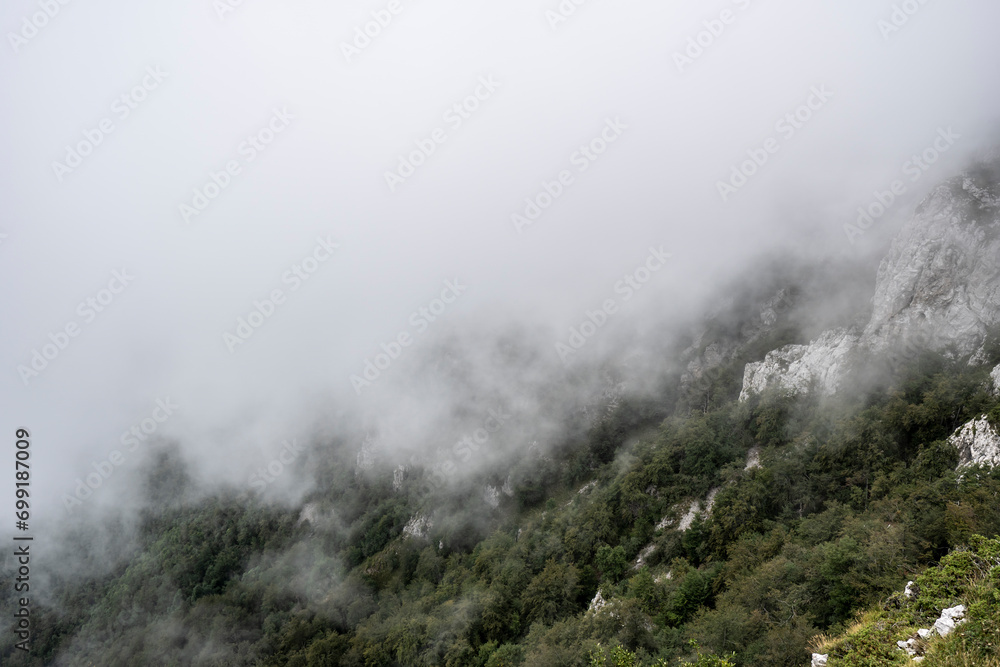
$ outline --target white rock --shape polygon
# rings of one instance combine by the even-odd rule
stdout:
[[[897,647],[902,650],[906,651],[908,655],[913,656],[917,655],[917,650],[915,646],[916,638],[910,638],[904,641],[903,640],[897,641]]]
[[[908,581],[905,588],[904,593],[905,597],[911,599],[917,596],[916,587],[915,581]]]
[[[588,608],[588,612],[597,613],[599,612],[607,606],[607,602],[605,601],[599,589]]]
[[[427,536],[428,532],[433,526],[433,522],[421,513],[413,516],[403,529],[403,536],[411,538],[423,538]]]
[[[514,497],[514,489],[512,485],[512,475],[508,474],[504,484],[501,489],[502,492],[509,497]]]
[[[967,177],[963,179],[963,189],[970,193],[984,204],[994,207],[1000,205],[1000,197],[995,196],[987,190],[978,187],[971,178]]]
[[[941,637],[945,637],[953,631],[955,627],[955,623],[952,619],[942,617],[936,621],[933,628]]]
[[[755,446],[749,450],[744,470],[747,471],[761,467],[760,458],[761,451],[759,447]]]
[[[994,467],[1000,466],[1000,436],[985,415],[968,423],[956,431],[949,439],[949,443],[956,447],[959,451],[960,458],[958,466],[959,469],[978,464]]]
[[[645,561],[655,550],[655,545],[651,544],[645,547],[639,554],[633,566],[637,570],[641,569],[645,565]]]
[[[399,491],[402,487],[407,467],[403,465],[399,465],[394,471],[393,476],[393,482],[392,484],[394,491]]]
[[[659,531],[664,529],[668,527],[673,524],[674,520],[668,516],[665,517],[656,525],[655,530]]]
[[[993,390],[995,394],[1000,394],[1000,364],[991,372],[991,377],[993,384]]]
[[[829,654],[821,654],[813,653],[812,658],[811,667],[826,667],[828,662]]]
[[[750,363],[745,367],[743,386],[739,401],[745,401],[751,394],[760,393],[769,388],[778,388],[798,394],[807,391],[815,384],[820,392],[827,395],[836,392],[852,351],[857,347],[858,336],[843,328],[825,333],[808,345],[789,345],[768,353],[763,361]]]
[[[704,502],[696,500],[690,502],[680,520],[677,526],[677,530],[683,532],[689,530],[696,517],[700,514],[705,518],[709,518],[717,495],[722,487],[717,487],[709,491]],[[661,530],[673,524],[673,519],[666,516],[657,525],[655,530]],[[679,509],[676,505],[671,509],[674,513]]]
[[[700,511],[700,502],[696,500],[691,502],[686,513],[682,516],[678,525],[677,530],[683,532],[689,529]]]
[[[319,516],[319,504],[315,502],[311,503],[308,503],[304,505],[297,523],[300,524],[304,522],[308,522],[315,526],[318,522]]]
[[[963,622],[966,609],[964,605],[957,605],[956,607],[944,609],[941,614],[940,618],[935,622],[933,628],[941,637],[945,637],[953,631],[957,625]]]
[[[932,630],[928,629],[922,629],[917,630],[918,635],[923,639],[928,639],[932,634]]]
[[[706,518],[710,516],[715,502],[716,497],[721,489],[721,487],[716,487],[709,491],[705,501],[705,507],[703,511],[706,516]]]

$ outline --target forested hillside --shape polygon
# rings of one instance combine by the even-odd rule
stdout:
[[[224,493],[191,507],[171,501],[184,489],[185,471],[166,454],[151,475],[155,497],[143,514],[134,546],[109,575],[56,582],[57,596],[35,620],[38,634],[28,661],[6,648],[5,664],[123,665],[580,665],[601,664],[660,664],[719,655],[738,665],[804,665],[816,634],[836,635],[852,625],[858,610],[881,603],[917,574],[980,536],[1000,534],[1000,471],[975,466],[956,472],[959,451],[946,440],[958,427],[984,413],[1000,422],[1000,407],[986,366],[974,366],[925,353],[902,366],[891,384],[831,400],[772,391],[738,403],[740,358],[715,371],[715,384],[661,400],[622,398],[579,439],[509,470],[496,508],[481,491],[428,493],[419,472],[357,474],[347,447],[315,473],[322,484],[304,507],[278,508]],[[987,624],[966,643],[969,656],[985,655],[998,644],[997,627]]]
[[[538,667],[671,664],[859,667],[909,661],[897,642],[958,603],[968,608],[965,623],[940,645],[920,646],[928,665],[980,665],[999,647],[996,538],[1000,532],[1000,194],[1000,161],[935,187],[882,261],[874,285],[843,264],[759,269],[683,334],[597,365],[556,368],[517,336],[434,349],[416,374],[462,390],[447,419],[453,431],[434,433],[409,459],[398,445],[416,432],[396,426],[397,448],[383,451],[378,428],[320,433],[291,467],[305,490],[291,501],[250,489],[203,485],[176,449],[165,444],[145,473],[141,497],[117,514],[91,514],[61,540],[62,554],[48,563],[36,598],[30,654],[13,650],[13,632],[4,634],[4,665],[178,665]],[[898,597],[910,579],[923,586],[922,597]],[[874,289],[864,306],[857,294]]]
[[[6,468],[0,476],[0,667],[887,667],[1000,667],[1000,1],[604,0],[136,1],[0,0],[9,52],[1,62],[0,161],[0,431]]]

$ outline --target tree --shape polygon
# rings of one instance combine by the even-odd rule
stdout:
[[[628,561],[625,554],[624,548],[620,545],[613,548],[608,545],[602,545],[597,552],[595,562],[598,568],[602,573],[604,577],[613,583],[618,582],[624,575],[628,567]]]
[[[543,570],[529,583],[522,597],[527,615],[528,623],[540,622],[547,625],[558,619],[575,611],[577,607],[577,599],[580,593],[579,572],[575,566],[562,564],[550,559]]]

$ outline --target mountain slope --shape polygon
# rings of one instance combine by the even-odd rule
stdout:
[[[835,393],[852,370],[874,356],[897,364],[901,356],[929,348],[977,364],[988,362],[987,345],[994,344],[1000,321],[1000,161],[979,166],[935,188],[918,207],[915,215],[902,229],[879,267],[871,317],[866,326],[829,330],[808,345],[788,346],[771,352],[765,360],[746,366],[742,398],[772,386],[803,392],[815,383],[822,393]]]
[[[315,481],[315,490],[294,506],[273,505],[243,490],[192,495],[193,477],[168,450],[148,472],[150,491],[133,513],[67,535],[35,610],[31,653],[16,652],[9,629],[0,640],[3,665],[338,665],[557,666],[677,663],[807,666],[813,648],[828,647],[832,660],[850,660],[850,643],[873,627],[886,642],[962,598],[983,647],[1000,638],[974,604],[992,604],[992,582],[958,590],[929,570],[917,606],[899,603],[905,623],[883,632],[882,617],[867,617],[855,628],[858,610],[874,609],[939,560],[944,572],[972,549],[995,548],[981,538],[1000,535],[1000,477],[980,426],[970,435],[967,424],[997,424],[1000,352],[989,337],[1000,303],[989,253],[995,204],[977,219],[942,222],[961,200],[971,216],[973,194],[992,191],[975,179],[975,192],[959,180],[938,188],[883,262],[869,325],[844,329],[844,355],[831,354],[837,332],[796,348],[811,292],[788,275],[714,314],[684,343],[667,386],[635,392],[610,369],[540,382],[537,395],[560,405],[559,382],[590,383],[586,398],[549,440],[501,453],[438,479],[429,456],[398,462],[377,435],[318,437],[298,471]],[[906,349],[880,374],[858,362],[879,343],[927,330],[929,344]],[[451,351],[439,363],[460,374],[463,357]],[[740,397],[747,374],[770,378]],[[806,391],[833,377],[840,392]],[[5,586],[0,601],[10,603],[11,587]]]

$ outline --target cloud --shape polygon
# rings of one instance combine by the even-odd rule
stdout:
[[[1000,92],[991,82],[1000,47],[993,35],[1000,7],[984,0],[928,4],[884,35],[897,10],[889,1],[808,5],[792,2],[588,2],[566,17],[558,2],[345,4],[297,3],[175,3],[169,7],[68,3],[40,19],[48,4],[18,0],[0,10],[10,49],[0,61],[0,76],[8,101],[0,110],[5,159],[0,167],[2,312],[0,396],[5,432],[28,425],[36,438],[39,517],[64,512],[59,499],[120,445],[120,435],[147,417],[157,397],[170,396],[184,407],[158,434],[177,441],[201,479],[244,485],[251,469],[273,459],[285,439],[309,440],[347,414],[400,420],[421,446],[434,447],[476,426],[495,399],[510,407],[564,372],[555,345],[614,293],[614,285],[661,246],[673,255],[667,268],[581,350],[587,370],[654,330],[669,332],[760,256],[787,253],[817,261],[874,256],[922,192],[996,139]],[[963,136],[935,167],[935,176],[914,184],[864,238],[849,244],[843,229],[929,145],[943,126]],[[469,289],[359,398],[350,380],[457,276]],[[96,297],[122,266],[137,278],[26,386],[17,371],[79,317],[77,304]],[[319,270],[304,269],[294,292],[284,278],[313,255],[319,238],[338,248]],[[513,440],[555,427],[541,411],[528,411],[518,428],[496,435]],[[262,307],[272,314],[246,338],[237,329]],[[734,168],[746,181],[723,203],[718,183],[733,185]],[[512,213],[526,218],[551,197],[527,229],[511,224]],[[496,352],[516,337],[518,363]],[[609,119],[628,128],[605,142]],[[831,91],[817,110],[816,90]],[[386,174],[406,180],[387,188]]]

